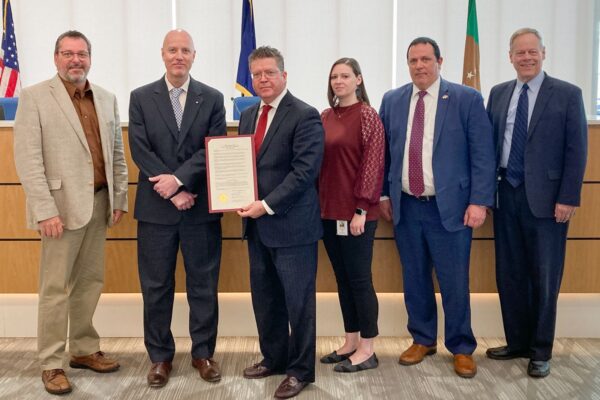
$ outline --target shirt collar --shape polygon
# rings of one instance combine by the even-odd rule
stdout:
[[[189,74],[186,80],[180,87],[182,89],[187,93],[188,91],[189,86],[190,82],[190,76]],[[165,73],[164,79],[167,85],[168,91],[170,92],[175,86],[171,84],[167,77]]]
[[[285,89],[270,103],[269,104],[273,109],[277,109],[280,103],[283,98],[287,93],[288,92],[287,88],[283,88]],[[260,106],[259,110],[260,108],[261,110],[263,106],[267,104],[261,99]]]
[[[539,71],[541,72],[529,81],[528,80],[527,84],[529,88],[533,93],[537,93],[540,89],[542,84],[545,77],[545,75],[544,71]],[[519,93],[525,83],[517,79],[516,89]]]
[[[437,98],[439,94],[440,87],[441,81],[441,79],[438,75],[438,77],[430,87],[426,89],[426,92],[434,98]],[[417,86],[413,84],[413,88],[412,97],[413,97],[417,96],[420,91],[421,91]]]
[[[65,87],[71,99],[75,98],[76,93],[80,92],[78,93],[80,98],[84,96],[87,92],[91,92],[91,87],[88,80],[87,79],[84,88],[83,93],[72,83],[63,79],[63,78],[59,76]]]

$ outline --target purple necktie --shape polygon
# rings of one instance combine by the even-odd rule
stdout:
[[[414,196],[421,196],[424,191],[423,169],[422,156],[424,129],[424,104],[423,97],[428,93],[425,91],[421,91],[417,94],[419,95],[414,113],[411,132],[411,136],[409,146],[409,161],[408,165],[409,189]]]

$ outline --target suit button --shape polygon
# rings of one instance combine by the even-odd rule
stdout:
[[[90,183],[88,184],[93,186],[94,183],[92,182],[88,182]]]

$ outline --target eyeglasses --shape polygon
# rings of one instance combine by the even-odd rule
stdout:
[[[80,59],[84,60],[89,58],[90,54],[87,52],[82,51],[82,52],[62,51],[58,52],[66,59],[69,60],[73,59],[75,55]]]
[[[252,79],[256,80],[257,79],[261,79],[263,76],[269,79],[271,79],[277,76],[281,72],[278,70],[266,70],[268,71],[264,71],[255,73],[251,73],[251,75]]]

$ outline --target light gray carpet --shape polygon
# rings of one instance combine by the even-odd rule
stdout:
[[[485,358],[485,349],[503,344],[501,339],[479,339],[479,346],[475,354],[479,372],[474,379],[463,379],[454,374],[451,357],[440,340],[437,354],[414,366],[406,367],[396,363],[400,352],[411,344],[408,338],[383,337],[376,339],[376,352],[380,361],[380,368],[353,374],[340,374],[332,371],[332,366],[317,363],[316,382],[303,391],[298,398],[323,400],[336,399],[404,399],[411,400],[440,399],[446,400],[481,399],[517,400],[522,399],[583,399],[600,400],[600,339],[561,339],[556,341],[551,375],[544,379],[529,378],[526,374],[527,360],[496,361]],[[102,349],[110,355],[118,358],[122,366],[118,372],[107,374],[97,374],[87,370],[64,368],[74,388],[73,393],[61,397],[67,399],[205,399],[209,400],[242,399],[270,399],[283,376],[274,376],[260,380],[245,380],[241,375],[243,368],[259,360],[258,341],[251,337],[219,337],[215,358],[222,366],[223,378],[220,383],[210,384],[202,381],[191,364],[189,339],[176,339],[177,349],[172,376],[168,385],[160,390],[147,388],[145,378],[149,364],[141,338],[111,338],[102,340]],[[0,399],[58,399],[44,391],[36,358],[36,339],[0,339]],[[320,337],[317,343],[317,358],[341,345],[342,339],[337,337]]]

